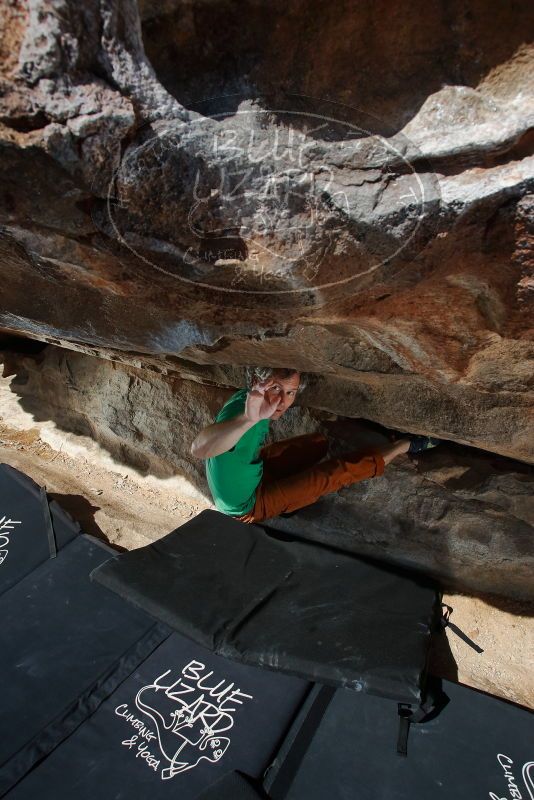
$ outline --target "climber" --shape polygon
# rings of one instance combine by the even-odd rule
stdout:
[[[438,444],[439,440],[421,436],[403,437],[392,443],[376,447],[367,455],[349,453],[322,461],[328,450],[328,440],[322,433],[312,433],[286,439],[263,446],[271,420],[278,420],[293,403],[297,395],[306,385],[306,377],[295,369],[269,368],[256,368],[249,369],[248,387],[240,389],[229,398],[217,415],[215,423],[204,428],[191,444],[191,452],[194,457],[205,459],[207,480],[217,509],[242,521],[250,523],[293,512],[314,502],[324,495],[356,482],[382,475],[385,466],[400,454],[420,452]]]

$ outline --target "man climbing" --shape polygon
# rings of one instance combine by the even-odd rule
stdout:
[[[372,454],[351,453],[322,461],[328,451],[328,439],[320,433],[305,434],[263,446],[271,420],[278,420],[293,403],[297,395],[306,386],[306,379],[298,370],[255,367],[250,372],[249,387],[241,389],[229,398],[217,415],[215,423],[203,429],[190,446],[192,455],[206,460],[207,480],[217,509],[242,521],[252,523],[294,511],[315,502],[322,496],[359,481],[382,475],[387,464],[403,453],[417,453],[434,446],[438,440],[420,436],[400,439],[393,443],[375,447]]]

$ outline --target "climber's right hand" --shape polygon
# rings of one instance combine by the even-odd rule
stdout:
[[[244,411],[244,415],[246,419],[253,423],[257,422],[264,419],[270,419],[277,409],[279,400],[278,395],[271,399],[265,393],[272,387],[274,383],[273,379],[266,379],[268,380],[256,384],[253,389],[248,392]]]

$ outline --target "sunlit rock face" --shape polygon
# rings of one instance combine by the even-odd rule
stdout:
[[[274,518],[267,524],[353,553],[374,556],[391,563],[419,569],[462,591],[479,591],[534,600],[532,538],[534,534],[534,469],[524,463],[454,444],[448,443],[413,459],[405,456],[388,465],[382,477],[362,482],[325,497],[290,518]],[[203,461],[191,458],[190,445],[197,430],[210,423],[233,390],[203,385],[198,381],[157,374],[149,370],[51,346],[36,355],[4,354],[4,374],[12,375],[11,388],[22,407],[37,419],[52,420],[62,429],[93,437],[117,459],[136,467],[140,472],[162,477],[177,476],[210,501]],[[279,421],[271,423],[270,437],[274,440],[319,430],[328,437],[330,458],[345,452],[367,452],[386,441],[383,429],[307,408],[307,389]],[[245,377],[236,370],[235,381],[239,386]],[[152,534],[147,520],[147,537]]]
[[[241,365],[253,363],[292,366],[317,374],[306,398],[309,408],[437,436],[528,462],[534,461],[532,426],[532,215],[534,191],[532,51],[532,5],[460,0],[437,7],[420,2],[309,3],[141,2],[127,0],[31,0],[2,6],[2,72],[0,78],[0,262],[2,289],[0,328],[212,386],[235,387]]]

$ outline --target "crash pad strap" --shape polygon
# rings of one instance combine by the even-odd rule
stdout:
[[[400,703],[398,711],[399,715],[399,722],[397,742],[397,751],[398,755],[405,757],[407,756],[407,748],[410,725],[410,720],[407,715],[403,713],[404,709]]]
[[[397,752],[399,756],[407,757],[408,738],[411,724],[415,724],[425,722],[429,719],[439,714],[449,701],[448,696],[443,692],[441,679],[435,678],[430,678],[426,687],[425,700],[418,705],[398,703],[398,710],[399,722],[397,742]]]
[[[485,651],[454,623],[450,621],[450,617],[453,612],[453,608],[449,605],[443,603],[441,604],[443,611],[441,621],[441,628],[443,629],[448,628],[477,653],[481,654]]]
[[[46,491],[44,487],[40,487],[40,497],[41,503],[47,535],[50,555],[50,558],[56,558],[58,549],[56,538],[51,515]]]
[[[311,691],[306,701],[303,720],[288,748],[283,761],[272,783],[268,787],[269,797],[273,800],[283,800],[287,795],[296,774],[320,723],[336,691],[333,687],[322,685],[315,685]]]

